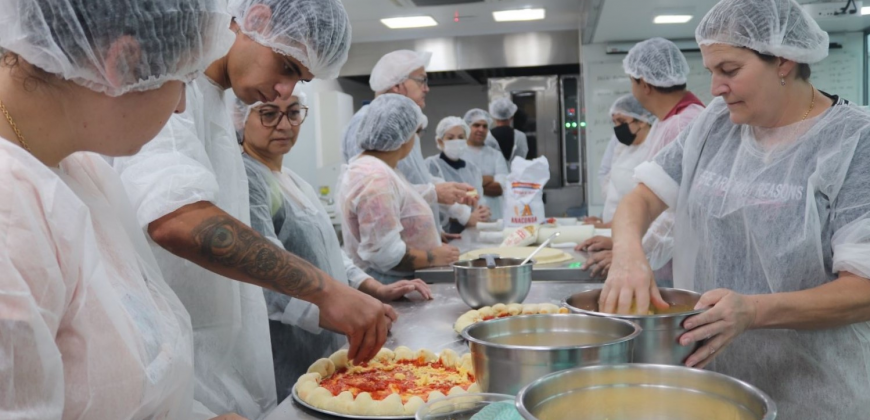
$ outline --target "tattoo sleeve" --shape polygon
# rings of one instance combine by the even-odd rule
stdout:
[[[400,262],[394,269],[398,271],[411,272],[415,271],[416,257],[412,253],[411,248],[406,248],[406,252]]]
[[[194,240],[199,249],[199,254],[210,262],[240,271],[264,287],[294,297],[302,297],[322,290],[327,277],[325,273],[303,259],[284,250],[263,237],[255,231],[232,217],[222,215],[209,218],[192,230]]]

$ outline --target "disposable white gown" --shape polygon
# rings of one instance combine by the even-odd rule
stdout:
[[[635,175],[676,212],[674,266],[676,287],[705,292],[722,287],[744,294],[766,294],[810,289],[833,281],[842,270],[870,279],[870,115],[854,106],[841,104],[810,121],[771,131],[731,123],[726,103],[721,98],[714,101],[679,138],[652,161],[638,167]],[[866,418],[870,410],[870,323],[862,322],[839,328],[820,330],[757,330],[744,332],[712,363],[712,369],[746,381],[767,392],[777,404],[780,418],[795,420],[846,419]],[[762,134],[773,141],[759,142],[756,135]]]
[[[193,396],[193,344],[189,317],[177,297],[165,283],[144,236],[134,220],[127,198],[116,174],[99,155],[79,152],[62,161],[59,169],[50,170],[24,150],[0,138],[0,227],[5,245],[0,250],[0,360],[0,419],[190,419]]]
[[[598,173],[598,179],[602,195],[606,203],[608,186],[610,181],[610,175],[615,147],[620,144],[614,134],[609,141],[601,162]]]
[[[153,242],[149,241],[165,278],[190,313],[194,331],[196,384],[194,397],[215,413],[235,412],[250,419],[258,419],[276,405],[276,394],[266,308],[262,288],[228,279],[172,254]],[[152,222],[184,206],[202,201],[209,201],[244,223],[250,224],[248,183],[232,120],[224,101],[224,91],[203,75],[186,86],[187,106],[185,113],[173,115],[165,128],[134,157],[115,159],[115,169],[119,172],[130,197],[140,228],[145,229]]]
[[[404,177],[379,159],[369,156],[360,156],[350,161],[340,177],[337,195],[342,214],[342,232],[345,249],[357,265],[382,283],[389,284],[408,277],[414,273],[394,270],[405,255],[408,248],[429,251],[438,248],[441,244],[439,231],[429,205],[435,193],[433,189],[428,198],[422,197]]]
[[[480,195],[483,191],[482,184],[482,176],[479,169],[473,164],[466,161],[464,167],[457,169],[451,166],[439,154],[426,158],[425,162],[432,176],[443,179],[448,182],[466,183],[474,187]],[[449,206],[445,205],[440,205],[442,217],[441,224],[443,229],[447,231],[450,224],[450,219],[456,220],[461,226],[465,226],[468,222],[473,210],[470,206],[457,203]]]
[[[350,258],[342,250],[331,221],[313,188],[296,174],[284,167],[282,172],[273,172],[263,164],[248,155],[244,155],[250,190],[251,216],[252,227],[265,237],[324,271],[338,281],[357,288],[369,277],[363,270],[355,266]],[[264,290],[270,322],[273,358],[279,400],[285,399],[298,378],[319,358],[327,357],[348,342],[344,336],[320,328],[319,308],[311,303],[268,290]]]
[[[486,146],[478,148],[469,146],[460,158],[475,165],[480,171],[483,176],[493,176],[496,181],[506,190],[506,177],[509,172],[507,165],[503,156],[500,151],[494,149]],[[492,220],[497,220],[502,218],[502,210],[503,196],[495,197],[486,196],[481,189],[480,194],[480,203],[490,208]]]
[[[680,113],[662,121],[655,120],[643,144],[628,146],[619,144],[615,147],[603,215],[604,222],[611,222],[617,207],[624,197],[639,184],[634,178],[635,168],[642,163],[653,159],[657,153],[673,142],[686,127],[705,109],[698,105],[690,105]],[[674,211],[668,210],[659,216],[651,225],[643,239],[643,247],[653,270],[660,270],[672,259]],[[657,279],[668,280],[673,276],[670,269],[657,274]]]

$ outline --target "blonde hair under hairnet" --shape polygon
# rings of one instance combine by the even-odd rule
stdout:
[[[635,79],[642,79],[647,83],[655,87],[666,88],[686,84],[690,70],[687,60],[677,46],[672,42],[663,38],[652,38],[635,45],[629,52],[623,61],[624,72]]]
[[[377,62],[372,71],[369,82],[371,90],[377,93],[382,93],[397,85],[409,79],[411,73],[420,68],[424,68],[428,66],[431,59],[432,53],[428,52],[419,52],[408,50],[398,50],[385,55]]]
[[[319,79],[332,79],[336,78],[347,59],[351,43],[351,27],[349,18],[340,0],[230,0],[228,7],[243,33],[258,43],[272,49],[277,53],[295,58]],[[259,6],[267,6],[270,10],[267,14]]]
[[[92,0],[85,1],[60,0],[4,0],[0,17],[0,54],[10,51],[44,71],[109,96],[119,96],[131,91],[144,91],[158,88],[168,81],[190,81],[215,60],[221,57],[232,42],[232,33],[228,30],[230,19],[220,0]]]
[[[829,37],[799,4],[793,0],[722,0],[707,13],[696,29],[696,40],[699,45],[725,44],[748,48],[757,52],[790,60],[800,63],[811,64],[817,63],[827,57],[829,48]]]

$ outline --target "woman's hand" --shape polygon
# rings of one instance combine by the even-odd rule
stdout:
[[[642,248],[639,244],[633,247],[625,247],[614,250],[609,273],[601,292],[599,300],[599,308],[601,312],[627,315],[631,313],[632,302],[636,304],[636,313],[644,314],[648,312],[650,304],[660,309],[666,309],[669,305],[663,300],[655,283],[653,272]]]
[[[468,227],[474,227],[480,222],[487,222],[491,215],[490,209],[485,206],[479,206],[472,212],[467,224],[465,225]]]
[[[612,250],[613,248],[613,242],[611,238],[602,236],[596,236],[585,241],[581,244],[575,247],[575,251],[579,251],[594,252]]]
[[[403,280],[388,285],[380,284],[378,288],[374,291],[373,296],[384,302],[389,302],[397,300],[410,293],[416,291],[420,293],[425,300],[432,300],[433,296],[430,288],[426,283],[419,279]]]
[[[428,251],[427,256],[432,256],[429,259],[430,263],[430,267],[436,267],[447,266],[459,260],[459,252],[458,248],[444,244],[439,247],[431,251]]]
[[[704,294],[696,305],[694,309],[711,308],[705,312],[689,318],[684,322],[684,327],[689,331],[680,336],[680,345],[687,346],[703,340],[710,340],[686,360],[686,366],[690,367],[703,368],[708,364],[726,347],[738,336],[754,325],[757,311],[757,303],[753,296],[744,295],[725,289],[717,289]]]
[[[605,277],[608,275],[612,262],[613,252],[608,250],[595,253],[589,257],[581,268],[584,271],[592,268],[590,275],[593,279],[598,276]]]

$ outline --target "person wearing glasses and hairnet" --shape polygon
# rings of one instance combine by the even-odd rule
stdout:
[[[500,150],[507,161],[509,166],[515,157],[527,158],[529,147],[526,134],[513,128],[513,120],[518,108],[509,98],[500,98],[489,104],[489,112],[493,119],[494,126],[490,129],[491,135],[495,138]]]
[[[334,278],[384,302],[392,301],[417,290],[426,299],[431,299],[431,292],[426,284],[420,280],[408,280],[384,286],[356,266],[341,248],[330,218],[311,185],[282,164],[285,155],[291,152],[299,137],[300,129],[309,112],[305,95],[297,89],[289,98],[267,103],[245,104],[237,99],[233,117],[244,152],[243,156],[248,179],[252,227],[263,236],[308,261]],[[319,325],[319,309],[313,304],[265,289],[269,320],[275,376],[279,401],[288,397],[295,382],[318,358],[327,357],[346,343],[344,336],[322,329]]]
[[[234,95],[247,104],[289,97],[297,83],[317,78],[335,78],[346,60],[351,41],[350,21],[340,0],[229,0],[228,9],[234,20],[226,29],[234,39],[230,47],[186,87],[186,111],[171,118],[164,130],[135,156],[115,160],[114,164],[130,196],[139,225],[150,236],[152,247],[165,278],[189,311],[194,330],[196,397],[214,411],[234,411],[251,418],[259,418],[277,404],[269,339],[268,318],[262,287],[316,304],[320,310],[320,326],[349,336],[351,358],[360,363],[373,357],[383,344],[396,313],[389,306],[335,279],[304,259],[290,253],[251,229],[247,178],[230,112]]]
[[[641,313],[651,304],[664,308],[640,242],[648,223],[668,208],[675,209],[674,270],[676,287],[704,292],[696,307],[708,310],[685,320],[681,345],[707,340],[685,363],[689,366],[710,368],[760,387],[777,403],[779,417],[797,420],[865,418],[870,411],[870,179],[870,114],[829,93],[819,91],[812,86],[810,66],[828,55],[829,37],[795,0],[725,0],[714,5],[695,30],[705,66],[712,74],[712,93],[718,97],[670,146],[634,171],[640,185],[620,202],[614,221],[614,261],[599,302],[604,311],[626,313],[634,300]]]
[[[159,132],[171,115],[185,110],[185,87],[231,44],[230,18],[221,2],[210,0],[93,0],[86,2],[59,0],[5,2],[0,13],[0,190],[4,199],[0,207],[0,227],[4,241],[0,256],[0,419],[206,419],[216,414],[194,401],[194,343],[190,317],[162,274],[117,175],[99,154],[112,157],[134,155]],[[147,15],[149,20],[116,18]],[[241,419],[232,413],[219,419]]]
[[[428,80],[425,68],[430,62],[432,53],[406,50],[399,50],[384,55],[374,66],[369,82],[370,86],[376,97],[389,93],[402,95],[411,99],[423,111],[426,106],[426,97],[429,91]],[[414,141],[414,149],[398,164],[397,169],[425,198],[431,195],[427,191],[434,188],[436,200],[429,204],[436,221],[439,217],[439,204],[452,205],[457,203],[476,205],[477,200],[466,194],[473,189],[470,185],[445,181],[431,176],[424,162],[419,136]],[[342,153],[345,164],[363,151],[357,134],[359,125],[369,110],[368,106],[363,106],[352,118],[342,138]],[[454,239],[456,235],[444,235],[443,240]]]
[[[468,147],[461,158],[467,162],[473,163],[480,171],[483,177],[482,182],[483,189],[481,203],[490,209],[492,221],[502,219],[503,195],[503,190],[509,170],[506,160],[499,149],[486,146],[487,138],[491,136],[489,129],[492,123],[490,115],[483,109],[476,108],[468,111],[463,119],[470,128],[470,132],[467,143]]]
[[[338,186],[337,199],[342,215],[342,231],[345,249],[357,265],[383,284],[391,284],[411,277],[416,269],[448,265],[458,260],[459,252],[457,248],[442,243],[436,221],[428,204],[434,199],[434,190],[428,190],[429,197],[423,197],[397,169],[398,162],[412,152],[416,132],[423,122],[423,115],[419,107],[409,98],[396,94],[384,94],[376,98],[370,105],[366,117],[359,123],[357,136],[363,152],[352,159],[341,174]]]
[[[483,191],[481,172],[475,165],[462,159],[468,147],[467,140],[470,130],[468,126],[461,118],[452,116],[441,120],[436,129],[436,137],[437,147],[442,153],[427,158],[426,163],[432,176],[446,180],[472,185],[478,193]],[[467,227],[475,227],[478,222],[488,222],[490,217],[490,211],[488,207],[480,205],[473,206],[457,203],[451,206],[442,206],[441,217],[442,228],[449,233],[460,233]]]

